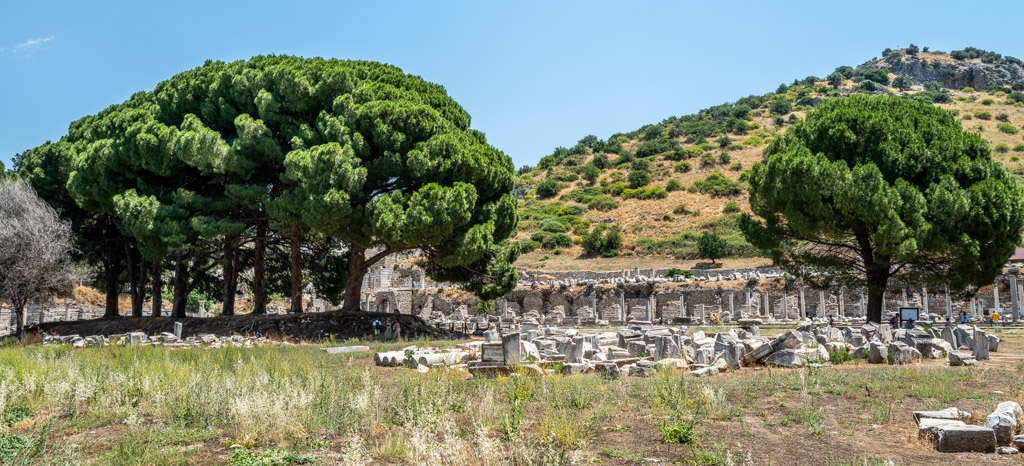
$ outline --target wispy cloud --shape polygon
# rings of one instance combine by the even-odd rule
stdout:
[[[51,35],[47,37],[29,39],[21,43],[11,46],[0,48],[0,52],[21,56],[26,58],[30,57],[45,44],[54,40],[57,36]]]

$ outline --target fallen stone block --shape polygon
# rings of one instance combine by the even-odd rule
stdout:
[[[1021,421],[1024,421],[1024,412],[1016,402],[1008,401],[999,404],[994,412],[986,417],[985,426],[994,429],[997,444],[1001,446],[1006,446],[1010,445],[1014,435],[1019,433]]]
[[[775,338],[771,343],[772,350],[776,352],[796,348],[803,344],[801,333],[794,330],[789,331],[784,333]]]
[[[690,375],[699,377],[702,376],[717,374],[719,372],[718,368],[713,366],[701,368],[689,372]]]
[[[1002,446],[997,448],[997,453],[1003,455],[1011,455],[1020,453],[1020,450],[1016,447]]]
[[[914,422],[919,423],[924,419],[957,420],[964,420],[969,419],[972,417],[971,413],[959,409],[955,407],[951,407],[937,411],[913,411]]]
[[[595,365],[595,372],[609,378],[619,378],[621,375],[621,371],[620,366],[613,362],[606,362],[604,363],[599,363]]]
[[[998,352],[998,347],[1000,340],[998,336],[990,334],[987,335],[989,346],[989,352]]]
[[[977,360],[971,355],[957,351],[952,351],[947,353],[947,362],[949,366],[977,366],[978,364]]]
[[[1016,435],[1012,438],[1011,442],[1013,446],[1020,449],[1024,449],[1024,435]]]
[[[934,443],[938,451],[945,452],[996,452],[996,442],[995,433],[991,428],[966,424],[962,425],[937,426],[932,429]]]
[[[804,365],[804,361],[796,351],[791,349],[776,351],[763,360],[766,365],[772,366],[792,368],[793,367],[800,367]]]

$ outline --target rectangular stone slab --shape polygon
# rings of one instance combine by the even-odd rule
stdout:
[[[964,425],[960,426],[953,425],[949,426],[938,426],[933,429],[937,450],[943,452],[994,452],[996,448],[995,432],[990,428],[973,425]]]

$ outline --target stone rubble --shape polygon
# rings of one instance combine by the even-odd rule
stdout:
[[[965,327],[948,327],[944,332],[947,336],[971,334],[970,340],[956,338],[956,348],[937,331],[924,329],[894,330],[887,326],[833,327],[805,320],[798,327],[771,338],[762,337],[757,326],[740,327],[713,334],[692,330],[685,326],[655,325],[648,321],[634,321],[616,332],[582,333],[578,329],[542,325],[533,321],[526,322],[518,329],[489,329],[483,332],[485,340],[461,344],[455,352],[469,356],[457,361],[428,358],[424,362],[417,359],[421,351],[433,351],[414,347],[405,352],[376,353],[375,362],[379,366],[417,365],[449,367],[464,364],[472,375],[507,374],[524,367],[534,373],[559,370],[565,374],[599,373],[614,377],[623,376],[648,377],[665,367],[685,368],[693,376],[704,376],[754,366],[765,366],[791,368],[830,363],[830,353],[846,351],[854,358],[866,358],[869,363],[914,364],[926,359],[947,359],[949,365],[977,365],[976,357],[956,351],[968,343],[990,341],[981,330]]]
[[[73,348],[81,348],[98,347],[114,345],[134,347],[149,346],[161,346],[173,348],[210,348],[272,346],[289,345],[293,343],[282,340],[276,340],[261,336],[219,336],[211,334],[200,334],[193,336],[181,338],[170,332],[163,332],[157,335],[150,336],[142,332],[130,332],[125,334],[99,335],[92,335],[83,337],[79,335],[43,335],[43,346],[54,345],[69,345]],[[332,354],[355,351],[328,347],[326,351]],[[364,346],[362,351],[369,351],[369,348]],[[179,334],[181,329],[176,329]]]
[[[984,425],[972,425],[965,422],[971,419],[971,414],[952,407],[938,411],[914,411],[913,417],[919,428],[919,437],[932,442],[939,452],[981,452],[1005,454],[1017,454],[1024,445],[1024,435],[1020,435],[1024,428],[1024,412],[1017,402],[1007,401],[999,404],[993,413],[989,414],[985,419]]]

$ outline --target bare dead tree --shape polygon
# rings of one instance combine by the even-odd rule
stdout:
[[[0,179],[0,297],[10,302],[15,313],[18,338],[25,336],[25,317],[26,307],[29,303],[69,293],[80,276],[71,259],[71,254],[74,250],[71,224],[61,220],[50,206],[38,197],[33,188],[26,181],[15,179]]]

